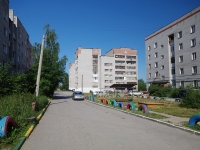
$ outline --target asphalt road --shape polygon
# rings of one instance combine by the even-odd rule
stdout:
[[[68,96],[72,93],[66,92],[61,92],[57,91],[55,99],[51,103],[46,112],[40,121],[40,122],[25,142],[21,149],[24,150],[123,150],[180,150],[200,150],[200,136],[195,135],[184,131],[151,121],[128,114],[112,109],[100,106],[86,101],[74,101]]]

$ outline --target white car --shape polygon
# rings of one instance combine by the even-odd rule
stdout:
[[[143,93],[138,91],[131,91],[127,94],[130,95],[139,96],[143,95]]]
[[[97,95],[98,94],[103,95],[103,91],[96,91],[92,93],[94,94],[92,95]]]

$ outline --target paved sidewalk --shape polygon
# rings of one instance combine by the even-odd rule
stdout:
[[[186,118],[178,117],[166,114],[152,111],[150,111],[150,112],[162,115],[167,117],[169,118],[162,119],[157,119],[160,120],[167,122],[168,122],[177,126],[182,126],[184,122],[185,123],[190,121],[188,120],[191,118]]]

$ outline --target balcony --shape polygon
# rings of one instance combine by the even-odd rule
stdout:
[[[98,77],[98,74],[93,74],[92,78],[93,77]]]
[[[92,82],[94,83],[95,81],[95,83],[99,81],[97,80],[93,80]]]

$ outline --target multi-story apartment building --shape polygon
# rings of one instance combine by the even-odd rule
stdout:
[[[138,75],[137,54],[137,50],[132,49],[128,48],[113,48],[104,55],[106,56],[101,56],[100,59],[101,76],[100,74],[101,85],[100,87],[105,90],[111,90],[110,87],[110,86],[114,84],[116,85],[120,85],[115,87],[116,90],[124,90],[126,86],[128,88],[130,88],[130,85],[137,85],[138,79],[137,80]]]
[[[150,84],[159,83],[170,83],[174,88],[178,88],[180,86],[186,86],[192,83],[194,87],[200,87],[200,27],[200,6],[176,20],[145,38],[146,50],[146,76],[147,86],[150,86]]]
[[[105,54],[105,56],[101,56],[101,50],[99,49],[84,49],[79,47],[76,52],[75,57],[75,63],[70,63],[69,70],[69,88],[72,89],[79,90],[83,90],[83,92],[89,92],[90,90],[94,91],[98,90],[105,91],[114,90],[110,86],[114,84],[121,85],[137,85],[137,79],[138,73],[137,68],[138,70],[137,63],[137,51],[129,48],[121,48],[117,49],[117,48],[112,49]],[[123,88],[119,86],[116,90],[123,90],[125,86]]]
[[[78,48],[75,53],[75,63],[70,63],[69,70],[69,89],[73,89],[78,90],[85,92],[89,92],[89,91],[94,89],[98,89],[99,85],[98,79],[99,75],[99,57],[101,54],[101,49],[89,48],[88,49],[79,47]]]
[[[8,52],[9,40],[9,1],[7,0],[0,0],[0,62],[3,66],[5,63],[9,58]]]
[[[3,65],[7,62],[13,63],[12,64],[12,70],[16,72],[23,72],[31,68],[31,65],[33,62],[31,47],[32,47],[29,40],[29,36],[24,27],[17,16],[14,16],[14,12],[11,8],[9,11],[9,1],[7,0],[1,0],[0,3],[0,14],[0,42],[2,46],[0,46],[0,61]]]

